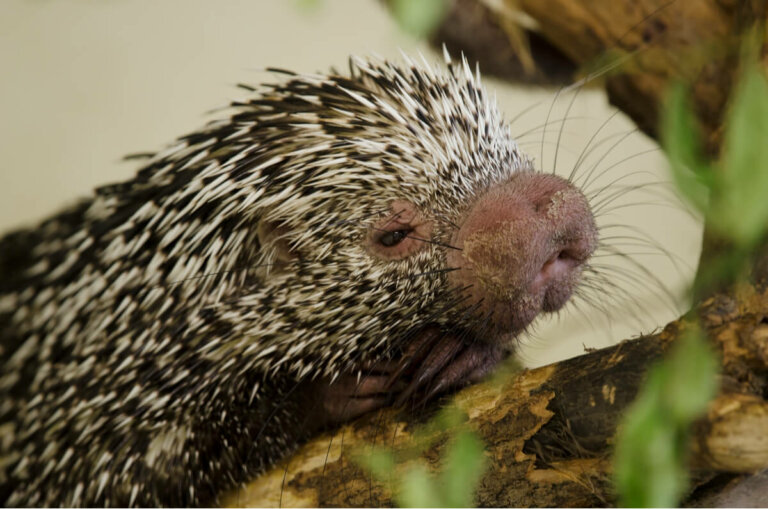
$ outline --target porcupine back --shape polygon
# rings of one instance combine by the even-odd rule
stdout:
[[[390,338],[402,337],[422,319],[452,310],[438,302],[446,281],[439,275],[410,279],[402,276],[433,271],[442,256],[436,246],[396,267],[377,265],[352,246],[368,228],[364,219],[382,210],[390,200],[404,196],[440,217],[455,217],[458,204],[517,170],[525,161],[465,64],[458,74],[434,75],[432,71],[361,62],[352,65],[352,77],[297,77],[250,101],[235,104],[236,114],[187,137],[156,157],[130,182],[100,188],[95,196],[33,229],[3,239],[3,281],[0,307],[3,335],[2,408],[4,477],[3,496],[17,489],[9,503],[42,504],[193,504],[211,500],[215,490],[237,482],[296,445],[288,430],[295,426],[295,408],[274,405],[304,376],[336,373],[387,347]],[[260,245],[253,226],[265,218],[292,227],[291,243],[311,253],[286,273],[250,269],[275,261]]]

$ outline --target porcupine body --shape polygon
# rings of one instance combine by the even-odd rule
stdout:
[[[292,76],[243,102],[234,103],[232,115],[184,138],[152,158],[133,180],[98,189],[95,195],[32,229],[10,234],[0,241],[1,428],[0,496],[9,505],[191,505],[213,503],[219,490],[241,482],[290,451],[302,436],[301,383],[357,372],[368,363],[397,358],[424,325],[449,331],[462,341],[505,327],[519,331],[540,311],[557,308],[572,288],[544,295],[535,310],[528,295],[519,296],[519,324],[501,320],[475,296],[461,293],[476,282],[454,276],[459,241],[468,260],[470,241],[478,245],[474,276],[497,300],[510,299],[510,287],[482,263],[490,241],[456,233],[458,225],[472,222],[479,197],[533,169],[466,63],[443,72],[420,66],[352,59],[349,75]],[[595,224],[587,224],[580,238],[579,266],[594,249]],[[544,198],[579,208],[558,183]],[[505,238],[522,228],[506,221]],[[486,208],[509,199],[504,189]],[[577,271],[567,273],[568,285],[576,284]],[[524,232],[541,230],[537,225],[522,227]]]

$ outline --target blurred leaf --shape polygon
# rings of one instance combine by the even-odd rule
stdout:
[[[680,491],[680,481],[674,469],[674,435],[670,426],[666,425],[659,401],[660,390],[665,384],[663,371],[657,366],[650,371],[643,390],[626,414],[618,437],[614,460],[616,484],[621,497],[621,505],[628,507],[674,506]]]
[[[485,469],[485,457],[483,444],[476,434],[465,431],[460,433],[455,437],[454,442],[446,454],[445,461],[441,477],[441,485],[443,489],[443,507],[470,507],[474,505],[474,491]]]
[[[389,0],[392,13],[399,26],[405,31],[416,37],[425,37],[431,34],[438,26],[447,12],[450,5],[449,0]]]
[[[743,247],[752,245],[762,237],[768,227],[768,84],[763,74],[754,64],[746,69],[739,82],[733,98],[732,109],[728,118],[724,142],[723,168],[719,175],[718,190],[719,198],[713,206],[711,220],[721,233]]]
[[[448,405],[440,410],[432,419],[417,429],[413,434],[415,447],[417,451],[422,452],[430,447],[448,431],[453,431],[459,429],[467,421],[467,415],[454,405]]]
[[[689,103],[685,87],[678,82],[670,88],[664,105],[661,122],[661,133],[662,143],[670,163],[671,172],[678,189],[699,211],[703,212],[707,210],[708,198],[708,192],[712,187],[713,172],[703,159],[701,153],[701,149],[696,128],[696,121]]]
[[[693,327],[673,346],[663,361],[651,367],[646,380],[637,397],[624,416],[617,438],[614,460],[615,479],[622,507],[676,507],[688,486],[687,461],[688,433],[691,423],[703,413],[717,389],[716,377],[718,365],[713,353],[698,328]]]
[[[708,291],[714,288],[724,288],[731,283],[745,276],[751,270],[750,257],[750,251],[735,245],[731,250],[722,252],[706,260],[706,263],[699,268],[699,272],[695,281],[693,291],[694,300],[698,300],[699,296],[706,295]]]
[[[705,410],[709,401],[715,396],[718,388],[717,374],[719,365],[712,350],[698,329],[693,329],[684,334],[679,340],[666,362],[666,368],[668,372],[667,389],[663,392],[664,404],[668,411],[674,413],[672,417],[681,422],[691,421]]]
[[[444,408],[427,423],[416,430],[413,437],[413,444],[400,450],[396,456],[393,452],[377,447],[356,456],[356,461],[371,472],[379,481],[391,483],[395,499],[400,507],[467,507],[473,504],[475,488],[484,471],[485,460],[484,447],[482,442],[475,433],[466,428],[467,415],[455,406],[450,405]],[[420,455],[438,440],[446,437],[446,432],[450,438],[444,449],[441,471],[435,476],[430,474]],[[413,466],[406,469],[398,468],[398,463],[412,462]]]
[[[321,0],[294,0],[295,3],[298,9],[308,12],[316,11],[321,6]]]
[[[391,475],[395,469],[395,458],[391,451],[375,446],[372,450],[365,454],[360,454],[356,455],[355,460],[362,466],[366,468],[375,476],[380,479],[385,479]]]
[[[396,498],[400,507],[442,507],[441,498],[432,479],[424,466],[419,465],[413,467],[406,472],[401,479],[400,488]]]

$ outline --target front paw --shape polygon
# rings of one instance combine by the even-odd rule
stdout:
[[[332,383],[328,378],[310,382],[311,387],[307,404],[314,408],[310,420],[312,425],[323,427],[335,425],[351,420],[369,412],[388,406],[423,405],[439,395],[479,381],[489,374],[508,354],[502,346],[471,340],[460,334],[442,332],[436,327],[429,327],[414,335],[399,358],[363,365],[358,372],[340,374]]]
[[[440,331],[437,327],[426,329],[409,345],[396,370],[391,376],[391,383],[406,383],[404,388],[393,401],[394,406],[403,406],[409,404],[413,406],[426,404],[438,395],[478,382],[492,372],[495,368],[509,353],[500,345],[481,342],[462,334]]]

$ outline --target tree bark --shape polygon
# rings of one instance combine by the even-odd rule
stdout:
[[[630,116],[643,131],[653,137],[657,136],[658,114],[667,85],[675,79],[691,85],[693,102],[699,117],[708,152],[713,155],[719,152],[722,121],[734,76],[738,70],[737,62],[744,32],[768,18],[768,2],[761,0],[506,0],[495,2],[484,0],[456,0],[443,23],[432,38],[434,45],[446,44],[451,50],[464,52],[469,59],[478,61],[483,71],[511,81],[567,84],[576,78],[574,69],[580,69],[584,79],[589,82],[602,78],[611,103]],[[763,48],[764,62],[768,64],[765,38]]]
[[[455,403],[469,415],[468,425],[479,433],[485,444],[488,466],[475,497],[479,506],[605,506],[616,502],[612,487],[610,458],[617,425],[626,406],[634,399],[648,366],[660,357],[697,316],[721,359],[721,390],[704,417],[694,426],[691,448],[692,487],[683,504],[690,506],[760,506],[768,499],[768,287],[764,283],[768,270],[768,256],[757,256],[753,285],[721,289],[699,304],[694,311],[653,334],[541,368],[525,371],[501,383],[486,383],[467,388],[455,396]],[[601,74],[611,102],[630,116],[645,133],[656,137],[659,113],[666,87],[672,79],[688,82],[709,155],[719,155],[723,120],[737,65],[742,32],[767,18],[768,2],[759,0],[456,0],[432,41],[480,62],[483,71],[513,81],[561,85],[576,81],[578,70],[593,65],[583,80],[592,81]],[[306,443],[299,451],[248,485],[224,497],[223,505],[342,506],[392,506],[392,484],[377,482],[355,462],[354,455],[376,443],[398,450],[409,447],[415,427],[429,415],[429,410],[416,415],[387,408]],[[437,470],[446,439],[439,439],[421,455],[431,470]],[[724,247],[717,239],[705,242],[703,258]],[[768,38],[763,34],[763,62],[768,68]]]
[[[617,424],[626,406],[633,400],[649,365],[659,358],[692,322],[684,317],[656,334],[628,341],[545,367],[525,371],[500,382],[472,386],[455,395],[455,404],[470,416],[467,424],[479,434],[486,446],[488,468],[475,495],[478,506],[603,506],[616,502],[611,483],[611,452]],[[746,287],[707,299],[696,312],[717,350],[722,364],[720,393],[710,406],[708,414],[694,426],[691,463],[694,482],[685,505],[703,506],[737,502],[742,506],[764,504],[768,477],[768,318],[768,289]],[[429,412],[417,414],[389,409],[370,415],[307,443],[293,456],[242,489],[228,495],[223,501],[227,506],[392,506],[392,484],[375,481],[353,458],[375,444],[402,450],[412,446],[413,431]],[[420,458],[435,472],[447,441],[436,435],[435,443]]]

